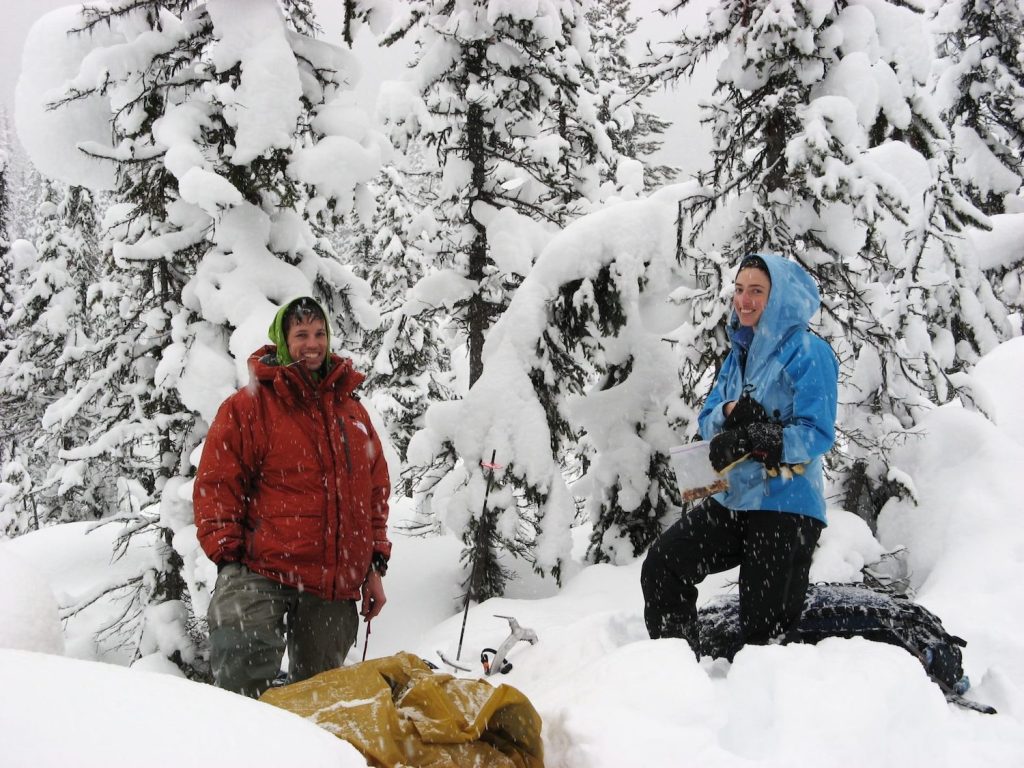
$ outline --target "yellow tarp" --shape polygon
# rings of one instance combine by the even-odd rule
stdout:
[[[427,768],[544,768],[540,717],[524,694],[507,685],[493,686],[482,680],[465,680],[434,671],[419,657],[404,653],[322,673],[306,681],[266,691],[260,700],[293,712],[312,721],[358,748],[372,766],[412,766]]]

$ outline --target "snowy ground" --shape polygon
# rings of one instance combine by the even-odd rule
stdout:
[[[919,506],[904,501],[886,508],[879,526],[880,546],[856,517],[834,509],[811,575],[816,580],[850,579],[884,547],[909,546],[919,601],[940,615],[949,630],[968,639],[964,665],[974,685],[968,695],[997,707],[999,715],[986,716],[949,705],[910,655],[894,647],[857,640],[830,640],[817,645],[743,649],[732,662],[693,659],[680,641],[647,639],[641,616],[640,565],[583,567],[560,588],[527,575],[515,582],[509,596],[470,609],[462,658],[474,663],[480,648],[499,644],[507,634],[506,622],[494,614],[514,615],[541,640],[512,650],[513,671],[499,679],[525,691],[543,717],[547,765],[556,768],[621,768],[625,766],[930,766],[1024,766],[1024,543],[1018,473],[1024,464],[1024,409],[1019,400],[1019,383],[1024,377],[1024,338],[1004,344],[979,365],[970,384],[991,419],[955,405],[938,409],[926,423],[926,434],[905,448],[898,465],[914,486]],[[167,667],[151,662],[127,670],[118,652],[90,637],[105,618],[103,601],[60,632],[56,607],[80,600],[127,563],[109,564],[111,533],[76,523],[0,543],[0,735],[3,766],[178,766],[191,762],[233,765],[364,765],[353,748],[288,713],[167,674]],[[454,657],[462,618],[453,605],[460,545],[450,537],[409,538],[396,531],[387,607],[369,637],[369,657],[408,649],[438,664],[438,650]],[[705,581],[702,600],[728,589],[733,573]],[[137,547],[128,558],[147,558],[145,547]],[[363,634],[350,660],[363,653]]]

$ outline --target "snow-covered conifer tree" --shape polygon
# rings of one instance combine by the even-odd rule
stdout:
[[[647,81],[629,50],[630,41],[634,40],[638,22],[631,10],[630,0],[596,0],[586,14],[590,26],[594,59],[598,68],[600,96],[599,121],[605,126],[613,147],[619,156],[641,161],[644,165],[644,188],[650,190],[664,185],[675,176],[674,169],[654,161],[651,156],[659,150],[662,144],[661,135],[671,124],[646,108],[641,94]]]
[[[14,268],[9,229],[11,161],[5,112],[0,111],[0,365],[13,343],[9,320],[17,297],[14,287]],[[18,510],[22,507],[22,501],[31,487],[30,479],[20,462],[14,467],[14,442],[8,435],[8,420],[14,406],[9,397],[0,392],[0,406],[6,416],[0,418],[0,425],[4,436],[0,441],[0,536],[10,536],[17,527]],[[16,477],[15,483],[8,478],[9,474]]]
[[[943,117],[951,127],[954,142],[953,171],[955,180],[966,196],[981,210],[991,215],[1022,211],[1019,200],[1024,178],[1024,13],[1019,3],[1000,0],[958,0],[936,6],[933,28],[939,36],[943,56],[936,91]],[[1001,302],[1020,311],[1024,306],[1019,275],[1024,265],[1024,255],[1010,262],[986,265],[988,275]]]
[[[957,0],[937,6],[934,29],[940,36],[945,68],[939,80],[938,95],[945,119],[951,125],[955,143],[955,166],[956,176],[970,200],[985,213],[997,214],[1005,212],[1004,196],[1017,191],[1024,182],[1024,44],[1024,12],[1017,0]]]
[[[44,181],[19,143],[11,125],[6,111],[0,106],[0,150],[5,155],[4,170],[4,182],[7,196],[5,221],[8,244],[18,239],[33,240],[37,234],[33,227],[35,220],[36,207],[45,194]]]
[[[14,294],[12,286],[12,268],[9,257],[11,239],[9,229],[10,207],[9,201],[10,153],[5,142],[0,142],[0,356],[6,352],[8,338],[8,318],[13,308]],[[5,137],[0,133],[0,139]]]
[[[629,194],[638,194],[643,186],[636,160],[622,157],[609,135],[609,126],[615,126],[610,114],[604,110],[602,81],[610,76],[600,71],[599,63],[593,53],[593,42],[584,2],[566,3],[563,15],[563,37],[567,44],[557,46],[544,60],[554,90],[550,110],[561,141],[559,167],[548,169],[545,178],[548,187],[561,190],[562,206],[556,221],[564,225],[581,213],[591,210],[593,203],[602,201],[626,188]]]
[[[65,188],[52,184],[38,210],[38,238],[34,249],[25,249],[13,276],[21,287],[9,317],[10,346],[0,363],[0,395],[4,403],[2,422],[5,439],[17,444],[23,463],[33,480],[33,525],[74,520],[99,518],[107,507],[106,478],[79,475],[76,468],[67,474],[60,452],[85,436],[42,427],[46,410],[74,384],[73,377],[82,371],[77,361],[89,355],[95,344],[88,302],[89,288],[97,283],[98,265],[96,257],[97,223],[90,192],[80,187]]]
[[[276,306],[297,295],[314,293],[329,309],[338,347],[350,344],[378,322],[366,285],[336,259],[323,232],[343,213],[358,205],[369,213],[373,201],[365,186],[377,172],[385,145],[350,98],[355,66],[349,53],[296,32],[289,24],[307,25],[309,3],[286,4],[287,18],[273,0],[162,3],[154,0],[53,13],[37,25],[29,51],[65,44],[79,60],[63,98],[46,108],[19,110],[19,121],[66,120],[76,112],[97,117],[98,125],[76,125],[77,147],[112,178],[114,203],[105,217],[104,273],[93,289],[104,332],[73,386],[47,410],[45,424],[66,431],[90,413],[86,438],[62,451],[66,460],[86,464],[85,474],[107,476],[129,533],[155,527],[160,548],[149,575],[134,581],[132,621],[125,631],[139,654],[161,653],[195,674],[203,667],[194,640],[215,571],[197,552],[188,490],[199,443],[220,402],[246,379],[245,358],[263,343]],[[40,158],[56,154],[36,146]]]
[[[703,179],[710,189],[705,207],[696,209],[697,249],[734,265],[743,254],[767,249],[797,258],[818,280],[824,300],[820,331],[831,341],[842,363],[839,464],[849,506],[872,518],[886,498],[887,451],[898,434],[915,424],[923,411],[955,394],[948,377],[1006,333],[1005,314],[982,274],[963,252],[959,232],[967,225],[985,226],[984,216],[955,192],[948,173],[950,140],[928,91],[934,51],[921,14],[895,3],[793,2],[756,4],[737,0],[718,4],[708,12],[706,31],[684,33],[652,61],[653,72],[669,80],[689,73],[718,46],[725,46],[726,58],[719,68],[717,89],[706,116],[714,133],[713,168]],[[692,372],[705,382],[706,369]]]
[[[481,376],[483,344],[488,331],[530,268],[532,249],[495,246],[493,227],[501,227],[515,215],[557,224],[587,208],[587,202],[613,191],[602,183],[619,164],[606,132],[598,119],[599,99],[582,2],[571,0],[539,5],[480,0],[455,5],[439,0],[419,0],[409,5],[406,16],[395,22],[387,40],[413,35],[418,47],[406,88],[385,92],[384,109],[400,144],[402,134],[419,137],[436,149],[442,174],[436,193],[437,218],[452,239],[440,253],[442,270],[426,277],[438,285],[443,282],[448,294],[439,299],[453,308],[453,320],[465,337],[470,385]],[[414,475],[434,477],[456,463],[451,445],[437,445],[409,469]],[[501,584],[492,545],[487,555],[476,555],[474,574],[486,574],[480,583]],[[493,516],[481,515],[485,530],[458,529],[466,541],[497,542],[498,534],[490,525]],[[429,495],[429,489],[421,482],[418,488]],[[484,596],[471,585],[474,596]]]
[[[448,317],[445,307],[429,304],[429,295],[415,289],[437,262],[439,228],[431,206],[422,207],[426,192],[417,188],[416,180],[425,176],[421,169],[408,175],[393,164],[384,169],[380,178],[378,213],[372,226],[371,255],[365,276],[379,301],[382,323],[370,336],[368,343],[374,357],[373,367],[365,384],[388,427],[392,442],[404,463],[409,439],[422,425],[423,415],[430,403],[452,399],[450,352],[439,330]]]
[[[690,208],[697,186],[669,187],[646,200],[622,202],[581,218],[547,241],[535,240],[540,256],[486,342],[484,372],[464,400],[429,409],[425,429],[414,436],[409,449],[411,458],[423,447],[446,444],[464,460],[450,469],[435,468],[433,500],[449,528],[480,534],[480,519],[490,515],[501,544],[511,552],[525,555],[539,571],[560,577],[570,561],[571,531],[583,511],[594,527],[588,555],[594,561],[628,562],[660,532],[664,517],[679,506],[675,483],[667,466],[668,449],[696,431],[678,404],[675,347],[691,343],[688,300],[704,291],[693,260],[681,247],[680,212]],[[496,590],[503,585],[478,573],[479,587]],[[496,485],[485,498],[490,473],[495,473]],[[519,239],[529,240],[529,229],[522,228]]]
[[[454,8],[438,0],[411,2],[406,19],[397,21],[387,41],[414,34],[418,47],[407,92],[392,91],[384,106],[394,134],[418,136],[438,152],[442,178],[437,193],[437,204],[458,239],[444,253],[454,271],[482,285],[459,304],[460,321],[466,326],[470,363],[470,382],[478,378],[483,337],[530,265],[496,263],[489,251],[486,219],[506,208],[540,221],[564,221],[567,207],[598,189],[580,187],[584,163],[594,167],[606,162],[606,135],[597,120],[589,54],[579,48],[589,40],[581,5],[575,0],[534,7],[479,0]]]

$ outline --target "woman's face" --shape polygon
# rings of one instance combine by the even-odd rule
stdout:
[[[325,324],[321,319],[310,318],[304,321],[298,319],[291,324],[286,337],[288,352],[293,361],[301,362],[310,370],[318,370],[323,364],[327,355],[328,337]]]
[[[740,271],[736,277],[733,304],[741,325],[748,327],[756,327],[766,307],[771,288],[771,283],[767,274],[758,268],[749,267]]]

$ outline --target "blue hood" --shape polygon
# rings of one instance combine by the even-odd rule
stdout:
[[[819,309],[821,303],[819,290],[814,280],[799,264],[774,254],[756,254],[767,265],[771,278],[771,289],[767,305],[756,328],[747,361],[748,377],[754,375],[759,367],[774,350],[778,349],[784,339],[794,331],[807,329],[811,319]],[[730,329],[734,330],[740,327],[737,315],[733,309],[730,320]]]

